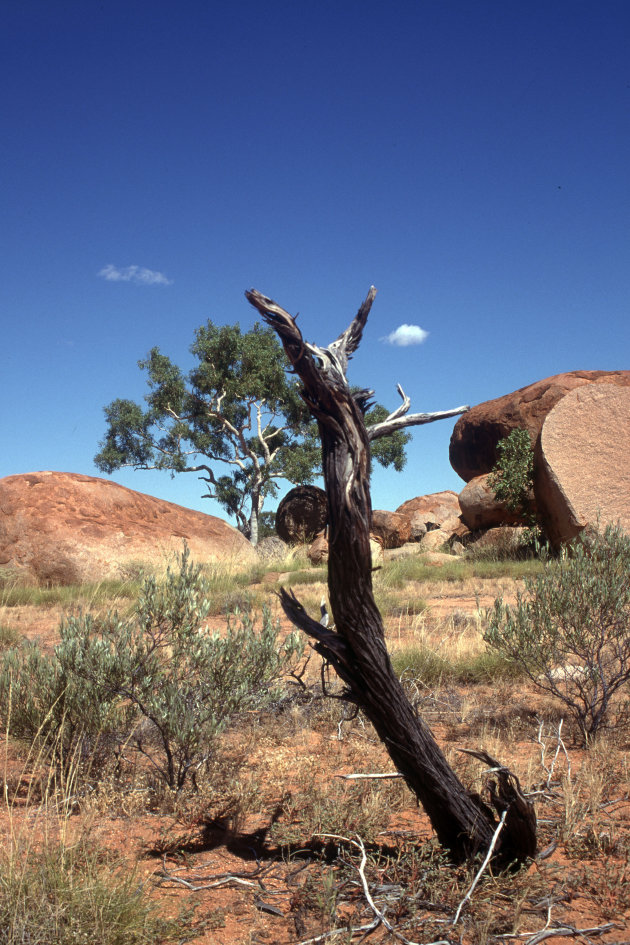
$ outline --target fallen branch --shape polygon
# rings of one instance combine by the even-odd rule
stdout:
[[[165,858],[163,858],[162,871],[156,875],[156,881],[161,885],[169,883],[180,885],[189,890],[195,892],[207,889],[218,888],[231,884],[261,888],[260,878],[268,873],[275,864],[270,864],[265,867],[257,866],[254,870],[247,872],[218,873],[212,876],[202,876],[198,872],[186,879],[174,875],[175,872],[182,871],[187,867],[182,867],[175,870],[169,870],[166,866]]]
[[[570,780],[571,774],[571,764],[567,750],[561,735],[564,720],[560,719],[557,731],[557,744],[553,758],[549,767],[545,763],[545,757],[547,749],[547,745],[543,740],[543,727],[544,723],[541,721],[539,727],[537,737],[537,742],[540,746],[541,750],[541,766],[547,775],[547,779],[542,790],[543,792],[550,789],[555,766],[560,753],[562,750],[567,764],[567,775]]]
[[[364,871],[367,860],[364,843],[358,835],[356,841],[340,835],[328,834],[320,834],[321,838],[340,840],[353,846],[361,852],[361,862],[359,866],[353,865],[359,875],[365,898],[376,917],[374,928],[381,924],[386,928],[389,933],[405,945],[420,945],[420,943],[413,942],[401,934],[387,919],[384,913],[379,910],[374,901],[370,892],[368,883]],[[447,941],[441,940],[430,945],[450,945]]]
[[[158,876],[158,882],[163,885],[167,883],[172,883],[180,885],[191,891],[195,892],[208,889],[217,888],[233,883],[239,885],[258,888],[260,884],[232,875],[227,875],[222,879],[207,883],[201,884],[196,884],[181,877],[177,877],[170,874]]]
[[[377,779],[394,779],[404,777],[400,772],[391,772],[389,773],[361,773],[341,775],[336,775],[334,776],[341,779],[350,780]]]
[[[495,845],[504,826],[509,807],[507,808],[502,813],[498,826],[495,831],[483,862],[470,887],[458,907],[454,918],[451,925],[455,926],[459,920],[464,905],[468,902],[482,875],[490,862]]]
[[[601,935],[613,930],[621,928],[618,924],[611,922],[600,926],[580,929],[567,925],[560,925],[553,928],[547,928],[535,933],[504,934],[503,938],[525,938],[524,945],[535,945],[549,938],[562,936],[563,937],[575,938],[590,935]]]
[[[361,932],[367,934],[377,928],[380,923],[376,918],[373,922],[367,925],[355,927],[346,927],[333,930],[323,933],[313,938],[300,941],[295,945],[315,945],[326,940],[338,935],[348,935],[352,936]],[[443,944],[448,945],[448,943]]]

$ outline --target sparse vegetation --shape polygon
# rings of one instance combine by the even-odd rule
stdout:
[[[395,650],[391,660],[398,675],[412,682],[432,686],[455,682],[465,685],[483,682],[489,683],[505,678],[517,678],[522,675],[522,670],[510,660],[498,653],[485,649],[473,654],[453,657],[442,655],[429,647],[420,645]]]
[[[61,663],[47,642],[27,640],[32,613],[57,624],[56,611],[30,604],[28,613],[5,609],[7,651],[25,660],[24,686],[10,688],[12,721],[4,710],[4,807],[0,814],[5,849],[0,867],[0,944],[102,941],[108,945],[184,941],[232,944],[246,937],[300,942],[337,929],[332,941],[356,942],[377,919],[364,894],[362,874],[373,902],[400,935],[411,941],[465,941],[502,945],[508,935],[531,936],[547,927],[590,928],[624,922],[630,841],[626,817],[630,775],[624,750],[628,729],[623,721],[582,748],[564,740],[577,729],[561,703],[548,699],[515,662],[483,641],[486,624],[480,600],[515,600],[516,591],[572,561],[454,562],[438,568],[424,566],[420,557],[389,562],[375,575],[394,665],[467,787],[481,789],[483,768],[458,748],[481,748],[506,761],[536,798],[541,850],[554,841],[559,850],[530,870],[508,875],[485,872],[454,923],[480,862],[454,867],[429,835],[427,823],[401,778],[342,780],[340,774],[391,774],[392,766],[366,718],[336,700],[321,699],[320,662],[314,653],[301,682],[275,702],[264,686],[207,745],[215,748],[196,772],[197,790],[173,789],[134,743],[137,725],[160,766],[166,757],[135,707],[113,701],[92,717],[85,707],[95,700],[97,675],[84,669],[95,656],[90,644],[105,646],[116,610],[127,635],[139,632],[140,613],[146,626],[184,626],[187,615],[203,613],[185,588],[201,588],[207,621],[228,639],[224,602],[240,600],[246,609],[230,619],[233,632],[240,633],[248,605],[276,607],[276,582],[259,584],[266,570],[318,579],[304,586],[303,603],[317,618],[326,569],[310,569],[299,559],[238,572],[192,566],[182,585],[180,567],[118,599],[78,589],[63,623],[67,651],[79,653],[76,694],[63,688],[65,714],[54,706],[49,721],[40,706],[29,724],[19,723],[40,685],[34,653]],[[71,714],[82,721],[61,752],[55,747]],[[141,832],[143,844],[121,842],[109,826],[94,837],[94,825],[103,822],[126,837]],[[226,847],[241,860],[231,881],[225,874]],[[603,942],[620,938],[614,930],[595,937]],[[237,909],[239,933],[230,928],[230,916]],[[283,915],[261,911],[260,900]],[[229,660],[237,665],[241,655],[230,650]],[[178,911],[177,923],[164,920]]]
[[[607,526],[604,531],[586,532],[563,552],[559,560],[548,560],[544,572],[534,580],[525,580],[525,593],[519,593],[515,608],[496,600],[485,637],[488,643],[516,665],[528,676],[534,686],[558,699],[577,723],[585,741],[589,740],[606,724],[615,699],[630,679],[630,539],[619,527]]]
[[[102,616],[87,614],[65,618],[60,628],[61,642],[50,655],[34,644],[7,652],[0,663],[0,718],[11,734],[19,738],[41,739],[53,749],[56,761],[66,765],[70,759],[87,756],[93,768],[95,753],[102,764],[107,756],[126,747],[142,754],[171,790],[181,790],[189,776],[195,782],[196,774],[213,752],[218,735],[236,713],[274,699],[276,683],[302,653],[303,645],[297,634],[291,634],[280,648],[277,644],[278,627],[266,609],[259,633],[248,612],[228,617],[224,635],[208,630],[204,622],[210,611],[208,589],[199,567],[192,564],[185,550],[178,571],[169,570],[161,585],[153,576],[146,579],[131,619],[114,611]]]
[[[94,606],[111,601],[112,598],[134,600],[137,596],[141,587],[140,580],[121,579],[104,581],[97,584],[40,586],[20,583],[16,581],[6,585],[0,592],[0,606],[10,608],[22,606],[45,607],[60,606],[64,608],[75,606]]]
[[[14,841],[0,854],[0,945],[74,945],[97,942],[101,945],[151,945],[180,940],[179,923],[169,922],[161,918],[144,885],[125,862],[97,846],[87,836],[74,843],[47,839],[35,846],[25,847]]]
[[[424,556],[416,555],[387,562],[376,574],[374,586],[401,590],[410,582],[426,582],[430,584],[437,580],[448,582],[462,582],[474,579],[508,578],[517,579],[538,573],[542,570],[542,563],[537,559],[485,559],[479,560],[454,557],[452,562],[443,563],[439,569],[425,561]]]

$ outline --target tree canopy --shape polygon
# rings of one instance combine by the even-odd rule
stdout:
[[[146,372],[149,390],[145,397],[146,407],[127,399],[115,399],[105,409],[107,429],[94,463],[107,474],[123,467],[168,470],[172,473],[196,472],[205,484],[205,497],[215,499],[236,520],[238,528],[256,545],[258,538],[258,522],[266,499],[276,497],[280,478],[294,484],[308,484],[322,472],[318,429],[301,397],[299,381],[288,373],[289,363],[274,331],[256,322],[249,331],[242,331],[239,324],[219,326],[210,321],[195,332],[195,339],[190,349],[196,365],[186,374],[155,346],[137,365]],[[374,442],[372,457],[384,466],[401,470],[405,463],[405,445],[410,435],[399,430]],[[375,404],[366,418],[377,424],[388,416],[388,410]]]

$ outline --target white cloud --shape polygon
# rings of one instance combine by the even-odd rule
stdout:
[[[99,271],[98,275],[108,281],[114,281],[131,282],[144,285],[171,285],[173,281],[167,278],[163,273],[134,265],[122,268],[109,264]]]
[[[380,340],[385,343],[397,346],[403,346],[418,345],[425,341],[429,333],[417,325],[402,324],[396,329],[388,335],[381,338]]]

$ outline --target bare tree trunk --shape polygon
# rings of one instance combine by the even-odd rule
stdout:
[[[251,497],[251,508],[249,522],[249,540],[254,547],[258,546],[259,536],[260,504],[261,504],[260,495],[260,490],[257,486],[253,491]]]
[[[308,615],[294,595],[281,592],[282,606],[293,623],[316,640],[315,648],[332,665],[345,684],[344,696],[360,706],[372,723],[395,764],[426,811],[441,842],[457,861],[488,850],[498,824],[490,805],[464,788],[425,724],[409,702],[391,664],[384,640],[384,626],[373,596],[370,542],[371,509],[370,486],[370,440],[406,425],[414,425],[463,412],[466,407],[437,414],[416,414],[402,419],[410,404],[399,387],[404,404],[377,428],[367,429],[363,418],[373,391],[360,391],[352,395],[346,379],[347,362],[358,346],[376,291],[373,287],[349,328],[325,349],[305,342],[292,316],[271,300],[252,289],[245,295],[277,333],[294,369],[304,384],[303,397],[319,424],[324,478],[328,503],[329,555],[328,573],[329,595],[335,630],[326,629]],[[495,848],[494,861],[501,865],[524,861],[536,852],[536,826],[532,805],[522,796],[516,779],[503,767],[496,770],[498,784],[491,782],[489,801],[498,813],[508,812]]]

